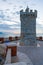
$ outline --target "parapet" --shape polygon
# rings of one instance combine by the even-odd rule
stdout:
[[[25,12],[24,13],[23,8],[20,12],[20,16],[26,16],[37,17],[37,10],[34,10],[34,13],[33,10],[30,10],[29,12],[29,8],[26,8]]]

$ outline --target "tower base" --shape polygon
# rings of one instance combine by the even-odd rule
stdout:
[[[24,41],[20,41],[20,45],[23,46],[37,46],[37,45],[36,41],[35,43],[31,41],[30,42],[26,40]]]

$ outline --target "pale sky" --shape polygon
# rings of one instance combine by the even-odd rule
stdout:
[[[20,26],[21,28],[20,22],[21,24],[20,20],[20,16],[18,15],[20,15],[20,11],[21,9],[25,10],[28,4],[29,9],[32,9],[34,12],[35,8],[37,10],[37,14],[36,27],[36,32],[39,33],[43,33],[43,0],[0,0],[0,32],[4,32],[15,33],[17,34],[20,33]]]

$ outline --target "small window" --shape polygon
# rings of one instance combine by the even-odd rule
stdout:
[[[33,15],[34,17],[34,14]]]

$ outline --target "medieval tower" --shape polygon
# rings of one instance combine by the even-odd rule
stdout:
[[[36,42],[36,22],[37,14],[37,10],[34,11],[34,13],[31,9],[30,12],[28,6],[25,11],[24,13],[22,9],[20,12],[20,16],[21,26],[21,39],[20,44],[23,45],[21,44],[25,45],[29,46],[28,45],[36,46],[37,45]]]

